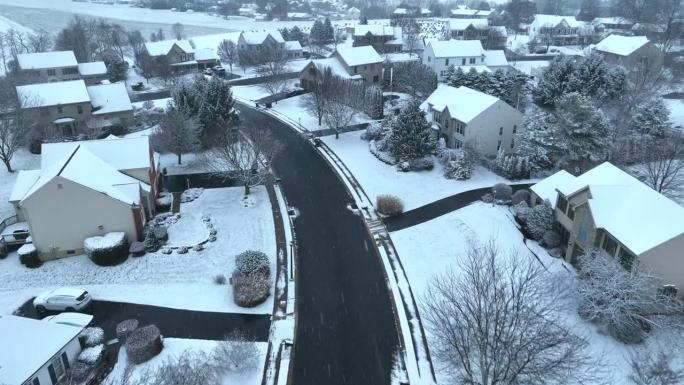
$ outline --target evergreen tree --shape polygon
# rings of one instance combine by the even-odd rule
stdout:
[[[359,19],[359,24],[362,25],[368,25],[368,18],[367,20],[366,16],[361,16],[360,21]]]
[[[389,140],[389,146],[392,156],[399,161],[405,161],[420,158],[432,154],[436,148],[436,139],[432,132],[431,126],[427,121],[424,113],[420,108],[418,102],[412,102],[405,110],[400,113],[397,119],[392,122],[392,131]]]
[[[309,38],[312,43],[320,43],[324,42],[324,30],[323,23],[319,20],[321,19],[317,19],[312,26],[310,31]]]
[[[326,18],[323,25],[323,32],[322,34],[323,38],[323,42],[327,43],[331,43],[334,42],[335,38],[335,31],[329,18]]]
[[[581,4],[580,11],[577,16],[577,19],[583,21],[591,21],[595,19],[595,18],[599,16],[599,7],[598,0],[583,0]]]
[[[557,100],[567,92],[569,82],[576,69],[574,58],[567,56],[558,56],[552,60],[548,67],[544,72],[537,86],[533,92],[534,99],[539,104],[545,106],[554,106]]]
[[[285,27],[284,28],[278,29],[278,30],[285,41],[291,41],[290,31]]]
[[[642,137],[646,135],[652,138],[663,138],[672,126],[669,117],[669,111],[661,99],[657,98],[641,104],[636,107],[630,123],[630,132],[637,136]]]
[[[305,42],[304,41],[304,36],[301,30],[298,26],[294,26],[289,32],[289,36],[292,41],[298,41],[301,43]]]
[[[237,123],[237,115],[234,106],[234,102],[230,85],[217,77],[213,77],[204,87],[200,106],[198,110],[197,118],[204,128],[202,135],[202,142],[208,147],[220,131],[233,126]]]
[[[554,142],[554,134],[550,129],[547,123],[551,117],[546,113],[538,110],[527,114],[523,124],[524,129],[520,131],[516,138],[517,145],[516,150],[516,154],[522,158],[527,159],[530,171],[539,171],[551,169],[554,165],[554,161],[550,158],[561,156],[550,151],[555,149]]]

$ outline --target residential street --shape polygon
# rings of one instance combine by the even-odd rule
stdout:
[[[240,106],[242,118],[265,128],[269,128],[282,143],[284,150],[275,159],[274,168],[290,204],[297,208],[301,214],[295,219],[298,247],[298,267],[297,298],[298,324],[295,345],[295,362],[292,374],[293,384],[360,385],[389,384],[394,354],[397,348],[398,339],[388,291],[380,262],[372,247],[373,242],[360,218],[345,207],[351,200],[342,183],[325,161],[305,139],[280,121],[254,110]]]

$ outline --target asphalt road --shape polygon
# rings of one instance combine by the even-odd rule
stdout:
[[[127,319],[138,319],[140,326],[156,324],[164,337],[198,339],[221,340],[232,331],[240,330],[249,335],[257,341],[268,341],[270,322],[270,314],[258,315],[194,311],[128,303],[94,300],[92,306],[83,312],[94,316],[92,325],[104,328],[106,340],[116,338],[115,328],[118,323]],[[48,315],[57,313],[49,313],[39,316],[33,307],[31,299],[18,309],[18,315],[36,319],[40,319]]]
[[[297,299],[298,323],[295,345],[295,357],[292,375],[294,385],[381,385],[390,384],[393,358],[397,348],[398,338],[388,292],[380,262],[373,249],[373,244],[360,217],[347,210],[346,205],[352,200],[342,183],[325,161],[306,140],[287,126],[269,116],[243,106],[240,117],[273,132],[284,148],[274,161],[274,171],[282,180],[282,187],[290,205],[295,206],[301,214],[294,221],[298,244],[298,268]]]

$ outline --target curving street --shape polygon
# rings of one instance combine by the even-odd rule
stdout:
[[[390,384],[394,353],[397,348],[398,338],[388,290],[381,265],[361,217],[354,214],[345,206],[352,201],[340,179],[308,141],[286,125],[270,116],[253,109],[240,105],[241,117],[269,130],[283,145],[283,149],[275,159],[273,167],[290,204],[298,209],[300,214],[294,221],[298,241],[297,324],[294,364],[291,374],[294,385],[373,385]]]

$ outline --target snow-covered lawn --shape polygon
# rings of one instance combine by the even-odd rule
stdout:
[[[189,339],[169,338],[164,338],[164,347],[161,353],[145,363],[133,366],[131,377],[132,383],[136,382],[144,372],[148,370],[153,371],[170,359],[186,354],[211,354],[218,344],[218,341]],[[219,385],[230,385],[234,384],[249,385],[257,385],[261,383],[262,373],[268,344],[264,342],[260,342],[256,345],[259,352],[259,359],[257,365],[253,370],[242,373],[230,373],[225,375]],[[119,354],[118,361],[112,371],[108,376],[108,380],[117,383],[116,380],[122,378],[128,358],[125,349],[120,349]]]
[[[340,135],[340,139],[336,139],[332,136],[323,138],[324,142],[341,158],[362,186],[373,203],[378,195],[387,194],[396,195],[402,199],[406,210],[410,210],[449,196],[465,191],[483,187],[488,187],[500,182],[509,183],[509,181],[481,167],[476,168],[471,179],[466,181],[455,181],[444,178],[441,164],[435,159],[435,167],[432,171],[414,172],[405,173],[397,170],[395,166],[388,165],[378,160],[369,150],[369,143],[361,138],[362,132],[353,132]]]
[[[278,116],[282,117],[283,115],[289,118],[290,123],[300,124],[305,128],[311,131],[316,131],[326,129],[328,128],[324,121],[320,127],[318,124],[318,118],[309,112],[306,108],[305,100],[306,94],[278,101],[277,104],[273,104],[272,109]],[[351,125],[364,123],[373,121],[364,113],[358,111],[351,123]]]
[[[170,98],[165,98],[149,100],[152,102],[154,108],[166,109],[168,102],[172,101],[174,99],[169,97]],[[134,109],[139,110],[144,109],[144,103],[146,102],[142,101],[144,102],[133,102],[132,104],[134,108]]]
[[[265,97],[270,96],[270,93],[260,85],[249,85],[245,86],[232,86],[231,89],[234,97],[239,100],[244,101],[253,101],[261,99]],[[292,90],[299,83],[299,79],[292,79],[287,81],[287,85],[285,87],[286,90]]]
[[[197,310],[259,314],[270,314],[273,306],[272,295],[265,303],[253,308],[241,308],[233,303],[231,285],[215,285],[212,278],[219,273],[229,277],[234,267],[234,256],[246,250],[259,250],[265,252],[271,260],[271,270],[275,272],[276,244],[270,203],[264,186],[253,188],[250,205],[243,204],[243,188],[206,189],[196,201],[181,205],[181,221],[171,225],[170,244],[175,242],[173,235],[184,231],[199,236],[203,227],[201,216],[210,215],[212,224],[217,231],[217,241],[205,244],[206,249],[200,252],[190,250],[187,254],[163,254],[159,252],[128,260],[115,267],[98,267],[85,256],[76,256],[47,262],[37,269],[29,269],[20,264],[17,255],[13,253],[0,262],[0,313],[11,313],[23,301],[47,289],[60,286],[77,286],[85,288],[93,294],[94,298]]]
[[[662,99],[670,112],[670,118],[673,126],[677,127],[684,132],[684,100],[678,99]]]
[[[15,154],[11,162],[14,172],[9,174],[3,164],[0,164],[0,220],[10,216],[15,215],[14,209],[8,202],[10,195],[20,169],[21,170],[28,170],[40,168],[40,155],[31,154],[27,149],[21,148]]]
[[[425,223],[392,233],[391,235],[416,298],[420,302],[427,294],[427,288],[433,277],[443,273],[450,267],[456,267],[460,260],[465,254],[470,244],[483,244],[493,239],[500,251],[518,250],[534,259],[523,242],[522,234],[517,230],[512,216],[507,208],[478,202],[464,208],[442,216]],[[629,347],[598,331],[596,326],[578,317],[573,304],[568,303],[566,322],[577,334],[586,338],[589,343],[587,353],[597,358],[603,357],[603,368],[610,377],[606,383],[629,385],[627,378],[630,369],[627,363],[631,349],[649,349],[654,346],[660,345],[672,347],[673,335],[664,332],[652,334],[644,345]],[[528,242],[530,247],[549,271],[548,279],[572,279],[573,269],[561,260],[552,257],[534,242]],[[438,370],[438,383],[449,383],[443,370]]]

